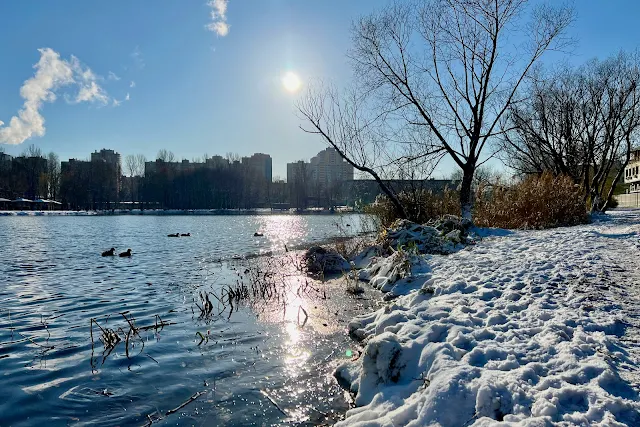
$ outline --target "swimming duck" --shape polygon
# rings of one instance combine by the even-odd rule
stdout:
[[[178,233],[174,233],[176,234],[169,234],[166,236],[171,237],[178,237],[181,235]]]
[[[119,254],[119,257],[131,257],[132,253],[131,254],[131,249],[129,249],[125,252],[123,252]]]
[[[105,257],[110,256],[114,256],[115,254],[115,248],[111,248],[110,250],[102,252],[102,256]]]
[[[263,233],[255,232],[254,235],[254,237],[263,237],[264,235]]]
[[[191,236],[190,233],[184,233],[180,235],[183,237],[189,237]]]

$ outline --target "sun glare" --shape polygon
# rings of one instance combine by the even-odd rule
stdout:
[[[283,86],[287,91],[292,93],[298,91],[302,84],[300,79],[296,73],[290,71],[285,74],[282,79]]]

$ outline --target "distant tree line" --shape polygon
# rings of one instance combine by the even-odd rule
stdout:
[[[8,199],[25,198],[30,200],[41,199],[58,199],[60,195],[60,163],[59,158],[53,151],[45,156],[39,148],[31,145],[19,156],[11,158],[4,156],[4,150],[0,146],[0,196]]]

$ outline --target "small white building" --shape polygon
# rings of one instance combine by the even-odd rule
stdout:
[[[624,180],[625,184],[629,184],[629,193],[636,193],[640,192],[640,149],[635,149],[637,150],[632,151],[630,159],[625,169]]]

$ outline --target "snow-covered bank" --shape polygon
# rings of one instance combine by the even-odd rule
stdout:
[[[611,217],[589,225],[551,230],[512,233],[498,230],[484,230],[485,238],[477,244],[449,255],[425,255],[411,257],[411,275],[382,290],[393,290],[398,297],[376,312],[355,318],[348,326],[352,335],[367,342],[364,352],[357,360],[339,366],[335,374],[356,396],[356,407],[348,412],[344,426],[369,426],[440,425],[444,426],[525,425],[640,425],[640,405],[638,397],[637,335],[638,331],[624,301],[619,301],[620,290],[638,301],[640,212],[614,212]],[[378,267],[376,280],[383,283]]]

